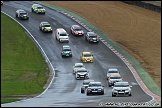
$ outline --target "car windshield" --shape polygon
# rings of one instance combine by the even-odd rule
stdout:
[[[90,54],[84,54],[84,57],[89,57],[93,55]]]
[[[36,7],[39,9],[43,9],[43,7]]]
[[[67,36],[67,34],[60,34],[60,36]]]
[[[88,82],[83,82],[83,85],[88,85],[90,83]]]
[[[129,87],[129,85],[127,84],[115,84],[114,87]]]
[[[19,14],[21,15],[26,15],[28,13],[24,12],[22,13]]]
[[[78,66],[74,66],[77,67],[85,67],[82,65],[76,65]]]
[[[71,49],[63,49],[63,51],[71,51]]]
[[[80,28],[75,28],[76,31],[82,31],[82,29]]]
[[[89,87],[100,86],[102,85],[99,83],[93,83],[95,84],[90,84]]]
[[[110,79],[121,79],[121,77],[110,77]]]
[[[95,36],[88,36],[91,38],[97,38],[96,34]]]
[[[85,70],[79,70],[77,72],[81,73],[84,72],[88,72]]]
[[[107,73],[120,73],[117,71],[110,71]]]
[[[45,25],[43,26],[45,27],[52,27],[48,24],[47,24]]]

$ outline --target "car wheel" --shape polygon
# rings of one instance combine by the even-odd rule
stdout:
[[[114,96],[112,92],[112,97],[115,97],[115,94]]]
[[[45,29],[42,31],[45,32]]]
[[[104,95],[104,92],[102,92],[101,95]]]
[[[15,15],[16,17],[17,19],[17,14]]]
[[[84,93],[83,89],[82,91],[81,89],[81,93]]]
[[[87,91],[86,95],[88,96],[89,94]]]
[[[131,92],[129,95],[130,96],[132,96]]]
[[[33,9],[31,8],[32,13],[33,11]]]

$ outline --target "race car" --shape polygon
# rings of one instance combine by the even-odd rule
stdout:
[[[82,68],[77,69],[76,72],[75,76],[76,80],[79,79],[89,79],[89,71],[85,68],[82,67]]]
[[[119,73],[112,73],[109,77],[108,79],[108,83],[109,87],[114,85],[115,82],[119,82],[124,80],[123,79]]]
[[[112,97],[116,96],[120,96],[119,95],[121,96],[122,95],[126,96],[124,95],[132,96],[132,92],[131,87],[133,86],[130,86],[128,82],[124,81],[120,82],[117,82],[113,85],[115,86],[111,86],[113,87],[112,92]]]
[[[38,4],[33,4],[31,8],[31,10],[32,12],[45,14],[46,10],[45,9],[42,5]]]
[[[93,55],[89,52],[82,52],[81,56],[80,57],[81,61],[84,62],[94,62],[94,60]]]
[[[21,9],[19,9],[16,11],[16,15],[15,13],[16,18],[23,19],[24,20],[28,20],[29,18],[28,14],[25,10]]]
[[[97,35],[98,34],[96,34],[93,32],[87,32],[87,34],[85,36],[85,40],[89,42],[90,43],[99,43],[99,39]]]
[[[82,68],[84,68],[86,67],[82,64],[84,63],[75,63],[73,67],[73,74],[75,74],[77,69],[84,67]]]
[[[72,51],[70,47],[71,46],[65,45],[63,45],[62,48],[62,52],[61,53],[62,57],[72,57]]]
[[[95,82],[90,82],[88,85],[87,89],[86,90],[86,94],[87,96],[91,94],[97,94],[104,95],[104,86],[102,86],[101,82],[99,82],[93,81]]]
[[[117,70],[119,69],[114,68],[110,68],[109,70],[108,68],[107,74],[107,78],[105,79],[109,80],[108,79],[112,73],[119,73],[119,74],[121,73]]]
[[[78,36],[84,36],[84,32],[80,26],[78,25],[72,25],[71,29],[70,30],[73,35]]]
[[[87,80],[84,80],[81,87],[81,93],[85,93],[85,91],[87,88],[90,82],[91,82],[95,81],[91,79]]]
[[[53,31],[51,26],[48,22],[44,21],[40,23],[39,28],[41,31],[46,32],[51,32],[52,34]]]
[[[3,1],[1,1],[1,5],[3,5]]]

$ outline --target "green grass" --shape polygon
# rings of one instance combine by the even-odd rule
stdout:
[[[5,99],[1,99],[1,104],[6,103],[14,102],[15,101],[19,101],[21,99],[15,99],[7,98],[3,98]]]
[[[45,85],[48,78],[46,75],[49,71],[48,66],[45,61],[41,53],[38,49],[36,45],[26,33],[24,29],[16,22],[1,12],[1,96],[16,95],[21,95],[36,94],[40,93],[44,91],[43,86]],[[10,101],[14,101],[16,100],[10,99]],[[6,103],[9,100],[7,99]],[[5,101],[2,102],[5,103]]]

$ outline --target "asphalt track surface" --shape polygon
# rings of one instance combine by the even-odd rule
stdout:
[[[73,36],[70,32],[70,27],[74,24],[78,24],[78,23],[66,16],[55,10],[45,7],[46,11],[46,15],[33,13],[32,14],[31,9],[33,2],[29,1],[10,1],[5,3],[2,7],[1,5],[1,10],[20,22],[32,35],[43,49],[55,70],[55,74],[54,79],[49,88],[42,94],[40,96],[24,100],[5,104],[1,104],[2,107],[99,107],[102,102],[103,107],[110,103],[118,103],[119,106],[125,102],[136,103],[141,103],[151,101],[152,97],[145,93],[138,83],[134,77],[132,73],[124,62],[108,48],[105,44],[100,41],[99,44],[91,44],[85,41],[84,37],[77,37]],[[90,51],[94,56],[94,63],[83,63],[88,71],[89,69],[90,78],[96,81],[100,81],[104,87],[105,95],[98,95],[86,96],[86,94],[81,94],[80,91],[81,84],[83,80],[76,80],[74,75],[72,73],[72,67],[76,62],[80,62],[80,54],[84,51]],[[128,81],[132,86],[132,97],[126,96],[112,97],[111,94],[112,87],[109,87],[106,78],[106,73],[109,68],[117,68],[121,73],[121,75],[125,81]],[[55,38],[55,30],[60,27],[65,29],[68,32],[70,41],[69,43],[59,43]],[[20,8],[26,10],[29,14],[30,19],[27,21],[16,19],[15,14],[16,10]],[[48,21],[52,26],[54,33],[44,33],[39,30],[39,25],[41,21]],[[70,45],[72,50],[73,58],[61,58],[61,49],[62,45]],[[86,34],[87,30],[83,27],[83,29]]]

